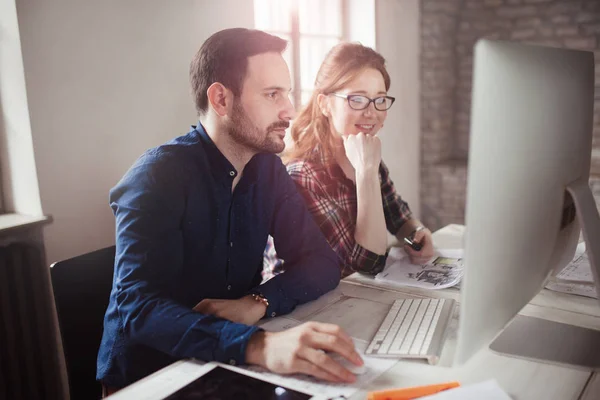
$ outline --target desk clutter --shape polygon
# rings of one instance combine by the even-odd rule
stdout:
[[[399,286],[416,287],[427,289],[442,289],[455,286],[459,284],[464,274],[463,249],[437,249],[435,255],[430,261],[425,264],[420,265],[411,263],[409,258],[405,251],[399,247],[394,247],[390,249],[384,270],[375,276],[375,280],[394,284]]]
[[[405,251],[399,247],[392,247],[389,252],[384,270],[375,276],[375,280],[384,283],[389,283],[395,286],[415,287],[427,289],[443,289],[451,287],[459,287],[464,274],[464,249],[438,249],[435,256],[428,263],[420,265],[411,263]],[[553,291],[593,298],[599,298],[594,282],[590,262],[586,250],[585,243],[581,242],[577,247],[573,260],[562,270],[550,278],[545,288]]]
[[[480,383],[461,386],[459,382],[453,382],[397,389],[391,389],[372,392],[369,393],[367,400],[410,400],[414,399],[425,400],[511,400],[511,398],[499,385],[495,380],[488,380]]]
[[[572,294],[587,297],[598,298],[598,294],[595,286],[589,259],[586,250],[584,241],[577,246],[575,255],[572,261],[561,271],[555,277],[551,277],[549,283],[545,286],[547,289],[563,293]]]
[[[503,356],[495,352],[487,350],[481,352],[469,363],[454,369],[450,363],[457,336],[452,333],[458,324],[456,311],[450,324],[445,351],[438,365],[434,366],[420,360],[405,361],[397,358],[384,358],[366,354],[367,349],[396,301],[403,298],[419,299],[435,297],[457,300],[462,294],[455,290],[443,291],[428,291],[418,287],[397,288],[376,279],[355,274],[340,283],[338,287],[312,302],[301,305],[289,314],[261,321],[261,327],[268,331],[277,331],[291,328],[307,321],[326,322],[339,325],[353,338],[358,352],[362,354],[365,365],[364,371],[356,376],[356,382],[348,385],[332,384],[302,375],[280,375],[251,366],[240,367],[218,364],[222,368],[239,371],[258,380],[272,383],[272,392],[282,397],[295,391],[296,398],[310,398],[314,400],[364,400],[374,393],[398,392],[405,397],[388,397],[395,400],[414,398],[429,400],[480,399],[492,400],[525,399],[598,399],[597,391],[600,387],[600,376],[587,369],[573,368]],[[135,398],[162,400],[216,367],[218,363],[203,363],[196,360],[186,360],[175,363],[148,379],[135,384],[113,395],[116,400]],[[576,324],[595,326],[599,313],[589,304],[589,300],[579,296],[569,296],[569,301],[550,294],[543,305],[533,304],[531,308],[551,320],[564,315],[567,309]],[[464,226],[450,225],[434,233],[434,242],[441,248],[462,248]],[[457,379],[462,385],[436,393],[429,390],[441,384]],[[429,391],[417,393],[420,397],[404,396],[424,387]],[[560,310],[551,307],[560,299]],[[253,383],[262,387],[270,387],[261,383]],[[431,383],[435,385],[417,386]]]

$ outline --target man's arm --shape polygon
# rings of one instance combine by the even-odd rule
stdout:
[[[155,156],[147,156],[133,167],[119,184],[111,192],[110,200],[116,219],[117,241],[116,246],[115,279],[116,301],[124,332],[131,341],[151,347],[178,358],[192,357],[208,360],[244,363],[247,340],[258,328],[231,322],[217,317],[196,312],[175,302],[168,293],[178,284],[172,280],[179,279],[183,261],[183,238],[179,226],[184,211],[185,189],[181,181],[182,171]]]
[[[285,261],[285,272],[274,277],[256,289],[268,299],[269,305],[266,312],[267,316],[274,316],[287,313],[293,310],[295,306],[315,299],[339,285],[340,276],[339,259],[330,247],[308,211],[304,201],[298,192],[294,183],[281,162],[277,159],[274,187],[275,197],[275,209],[270,231],[274,241],[278,256]]]

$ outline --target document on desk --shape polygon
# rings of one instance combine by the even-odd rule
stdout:
[[[554,291],[594,298],[598,298],[598,294],[595,287],[589,259],[585,249],[585,243],[581,242],[577,247],[574,258],[565,268],[554,277],[551,277],[549,282],[546,286],[546,288]]]
[[[288,375],[281,375],[269,372],[260,367],[256,366],[239,367],[258,378],[287,387],[291,389],[314,395],[319,395],[324,398],[329,398],[337,396],[341,396],[350,397],[354,392],[367,385],[378,377],[398,362],[398,360],[383,359],[365,356],[364,353],[368,345],[368,341],[353,338],[357,350],[362,357],[365,364],[366,370],[365,374],[358,375],[354,384],[338,384],[326,382],[315,378],[300,374]],[[291,328],[302,323],[295,320],[284,316],[268,320],[259,326],[268,331],[279,331]]]
[[[433,259],[426,264],[422,265],[416,265],[411,263],[409,258],[405,251],[399,247],[394,247],[389,252],[385,267],[383,271],[375,276],[375,280],[385,281],[402,286],[409,286],[430,289],[442,289],[454,286],[458,284],[462,278],[464,272],[463,255],[463,249],[442,249],[436,250],[436,254]]]
[[[419,398],[419,400],[483,400],[512,400],[510,396],[501,388],[495,380],[489,380],[480,383],[462,386],[457,388],[443,391],[436,394]]]

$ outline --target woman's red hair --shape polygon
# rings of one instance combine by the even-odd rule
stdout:
[[[385,66],[385,59],[373,49],[357,43],[346,43],[337,44],[329,51],[320,67],[316,77],[314,90],[308,102],[302,109],[294,121],[291,130],[291,135],[293,146],[291,150],[283,154],[282,158],[286,164],[292,161],[307,158],[316,146],[320,147],[325,156],[329,158],[334,156],[335,137],[331,133],[328,119],[323,114],[318,105],[317,98],[319,94],[328,95],[341,89],[354,79],[359,73],[368,68],[372,68],[380,71],[384,79],[386,90],[390,88],[390,78]]]

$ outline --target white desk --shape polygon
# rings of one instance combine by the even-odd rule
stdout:
[[[401,361],[366,387],[353,395],[351,399],[365,399],[368,391],[435,383],[457,380],[464,384],[475,383],[494,378],[507,393],[515,400],[535,399],[584,400],[600,399],[600,374],[594,371],[547,364],[495,354],[487,348],[480,351],[465,366],[451,367],[456,344],[458,320],[455,314],[439,364],[435,366],[419,361]],[[522,310],[521,314],[600,330],[600,310],[597,300],[543,290]],[[180,361],[124,389],[113,396],[114,400],[135,398],[160,399],[201,375],[202,367],[192,361]],[[452,298],[459,301],[459,291],[453,288],[435,291],[386,285],[383,290],[379,284],[375,289],[373,279],[355,274],[341,283],[336,291],[358,293],[363,292],[371,300],[389,305],[399,296]],[[433,234],[436,246],[447,248],[461,248],[461,226],[451,225]],[[289,315],[301,321],[322,305],[335,300],[335,294],[322,296],[315,302],[300,307]],[[361,320],[355,320],[344,328],[351,334]]]

